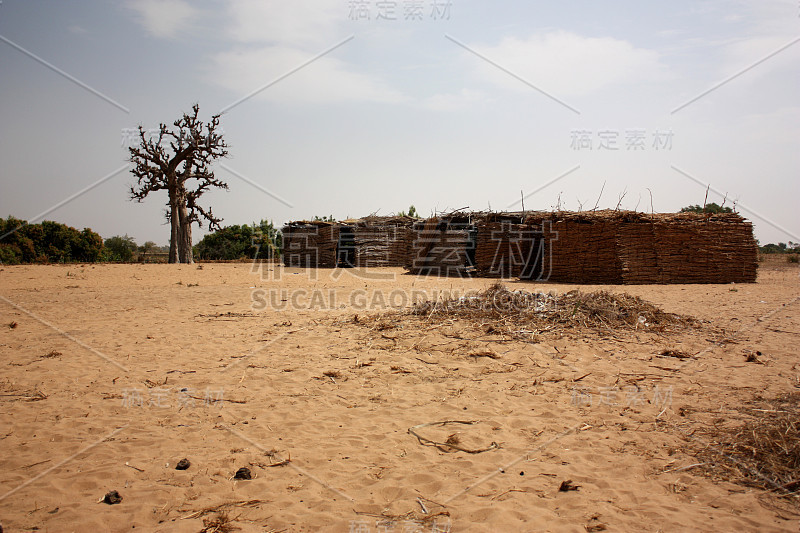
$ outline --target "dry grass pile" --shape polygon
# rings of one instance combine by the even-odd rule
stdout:
[[[456,319],[466,319],[505,333],[540,333],[565,328],[584,328],[611,331],[618,329],[654,331],[663,331],[671,327],[685,327],[696,322],[693,318],[664,312],[654,305],[635,296],[598,291],[587,293],[576,290],[560,295],[528,292],[523,290],[511,291],[500,283],[495,283],[479,295],[417,303],[410,311],[414,315],[437,321]]]
[[[694,454],[703,462],[703,471],[715,479],[733,482],[770,491],[782,496],[792,498],[800,505],[800,393],[795,392],[771,399],[757,399],[753,404],[739,409],[744,418],[743,422],[734,427],[715,427],[699,432],[708,436],[708,443]]]

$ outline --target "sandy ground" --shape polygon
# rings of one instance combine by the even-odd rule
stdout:
[[[427,291],[482,289],[492,280],[416,278],[396,269],[379,270],[364,278],[351,271],[305,272],[270,266],[255,272],[248,264],[0,266],[0,521],[5,531],[206,531],[222,512],[242,531],[750,531],[799,531],[800,516],[775,506],[774,495],[728,482],[714,483],[693,466],[691,425],[725,416],[758,394],[775,395],[800,388],[800,282],[796,265],[762,264],[758,284],[605,287],[643,297],[666,310],[706,320],[702,328],[676,332],[561,332],[530,342],[482,333],[466,323],[439,324],[412,317],[371,319],[386,304],[403,304]],[[474,454],[426,446],[407,430],[417,425],[443,421],[473,422],[421,427],[414,431],[431,441],[457,440],[464,449],[492,449]],[[565,292],[576,286],[509,282],[511,288]],[[684,361],[657,355],[666,348],[699,355]],[[124,498],[116,506],[99,502],[112,489]],[[232,479],[240,467],[250,468],[252,480]],[[759,363],[745,362],[745,354],[760,351]],[[174,468],[183,457],[192,463],[186,471]],[[558,491],[567,479],[579,490]],[[730,342],[717,343],[724,328]],[[473,355],[494,352],[497,359]]]

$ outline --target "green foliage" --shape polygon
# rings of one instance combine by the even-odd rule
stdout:
[[[6,235],[0,240],[0,260],[5,264],[60,262],[94,262],[99,260],[103,247],[102,237],[87,228],[82,231],[56,222],[44,221],[39,224],[27,224],[26,221],[9,216],[6,220],[0,218],[0,236]]]
[[[336,222],[336,220],[332,215],[320,217],[315,215],[313,218],[313,221],[330,222]]]
[[[143,245],[139,246],[139,250],[138,250],[141,254],[146,256],[147,254],[155,252],[159,249],[156,243],[152,241],[146,241]]]
[[[281,235],[270,221],[262,220],[259,224],[226,226],[215,232],[207,235],[194,247],[194,253],[197,259],[204,260],[230,260],[264,258],[279,255],[282,244]]]
[[[417,218],[417,219],[421,218],[416,209],[414,205],[412,204],[409,208],[407,212],[405,211],[400,211],[397,215],[401,217],[408,216],[408,217]]]
[[[708,213],[712,214],[723,213],[733,213],[733,209],[729,207],[724,207],[712,202],[713,203],[706,204],[705,208],[699,205],[692,205],[682,208],[679,212]]]
[[[769,243],[763,246],[759,246],[759,251],[763,254],[796,254],[800,253],[800,243],[794,243],[790,241],[788,244],[782,242],[777,244]]]
[[[132,260],[134,253],[138,251],[138,246],[132,237],[126,236],[114,236],[105,240],[105,248],[103,256],[104,261],[121,262],[128,262]]]

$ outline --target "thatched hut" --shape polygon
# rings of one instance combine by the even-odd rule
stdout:
[[[354,251],[354,266],[361,267],[391,267],[406,266],[409,257],[412,231],[411,227],[418,219],[406,216],[381,217],[371,216],[362,219],[347,221],[352,227]]]
[[[612,284],[677,283],[739,283],[756,281],[757,251],[751,223],[734,213],[710,214],[685,213],[651,214],[627,211],[605,210],[584,212],[468,213],[458,212],[422,220],[405,217],[370,217],[338,223],[324,222],[291,222],[284,227],[284,263],[288,266],[313,267],[368,267],[405,266],[411,273],[426,275],[514,278],[571,283]]]
[[[406,267],[411,273],[426,275],[455,276],[462,277],[472,275],[474,271],[477,231],[471,214],[456,213],[435,217],[415,223],[412,228],[410,252]]]
[[[339,262],[339,238],[341,226],[335,223],[318,221],[297,221],[288,223],[282,228],[283,240],[283,261],[285,266],[290,267],[313,268],[332,268],[337,266]]]
[[[671,214],[629,216],[620,224],[617,246],[623,282],[627,284],[658,283],[736,283],[755,282],[757,271],[757,245],[753,236],[752,224],[737,214],[731,213],[712,214],[677,213]]]
[[[476,275],[483,277],[541,279],[543,264],[541,255],[544,251],[543,240],[545,228],[542,224],[528,223],[523,213],[490,213],[475,217],[477,236],[476,240],[475,263]]]
[[[541,278],[556,282],[612,284],[675,283],[708,283],[755,282],[757,266],[757,249],[751,223],[734,213],[712,214],[682,213],[660,214],[605,210],[605,211],[571,213],[565,212],[531,214],[525,217],[525,225],[532,228],[540,228],[543,247],[540,254],[543,265]]]

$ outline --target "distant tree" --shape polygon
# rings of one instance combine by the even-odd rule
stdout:
[[[213,215],[211,209],[207,210],[197,204],[198,198],[211,187],[228,189],[228,185],[215,177],[210,167],[215,160],[226,156],[228,146],[218,130],[220,115],[212,116],[211,121],[205,124],[198,119],[199,105],[195,104],[190,114],[184,113],[182,118],[174,122],[174,129],[161,123],[157,138],[148,138],[144,129],[139,125],[139,146],[129,148],[131,161],[136,165],[131,172],[137,177],[137,184],[130,189],[131,199],[141,202],[153,191],[166,190],[168,194],[168,208],[166,216],[171,228],[169,258],[170,263],[193,263],[192,238],[192,223],[197,222],[201,227],[204,219],[208,222],[210,230],[219,229],[220,219]],[[190,180],[195,180],[193,189],[188,188]]]
[[[399,211],[398,216],[402,217],[406,216],[414,218],[420,218],[420,217],[414,205],[412,204],[409,208],[407,212],[405,211]]]
[[[800,253],[800,243],[794,243],[789,241],[788,245],[782,242],[777,244],[769,243],[759,247],[760,252],[766,254],[795,254]]]
[[[81,236],[77,249],[73,251],[73,259],[89,262],[95,262],[100,260],[104,243],[102,237],[90,229],[86,228],[81,232]]]
[[[136,242],[126,234],[125,236],[114,236],[105,240],[105,258],[107,261],[126,262],[131,261],[133,255],[138,249]]]
[[[5,264],[12,264],[38,262],[71,262],[75,261],[92,262],[99,260],[103,245],[102,238],[91,230],[87,228],[81,231],[57,222],[45,221],[39,224],[29,224],[23,220],[10,217],[6,220],[0,219],[0,260]]]
[[[139,252],[144,256],[155,251],[157,247],[156,243],[152,241],[147,241],[139,247]]]
[[[679,212],[707,213],[715,214],[720,213],[733,213],[733,209],[729,207],[724,207],[712,202],[713,203],[706,204],[705,208],[699,205],[692,205],[682,208]]]
[[[262,258],[269,258],[281,255],[283,246],[282,239],[282,233],[273,225],[272,221],[268,221],[262,219],[255,229],[255,235],[259,248],[257,254]]]
[[[313,218],[313,221],[330,222],[335,222],[336,220],[332,215],[320,217],[315,215]]]
[[[281,243],[281,236],[270,221],[262,220],[259,224],[227,226],[205,236],[195,247],[197,258],[203,260],[234,260],[247,258],[253,259],[260,255],[262,257],[271,257],[280,253]]]

